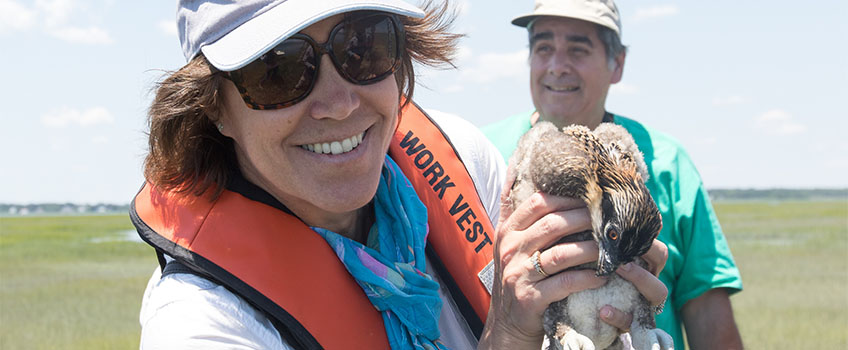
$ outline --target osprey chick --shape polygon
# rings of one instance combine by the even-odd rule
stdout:
[[[550,345],[549,349],[592,349],[621,348],[618,330],[600,320],[598,314],[602,305],[611,305],[634,316],[630,331],[635,349],[669,348],[673,344],[670,337],[664,332],[655,328],[654,316],[649,304],[631,283],[613,273],[619,265],[634,261],[646,267],[640,256],[647,252],[662,227],[661,216],[644,183],[647,178],[647,170],[642,156],[631,136],[623,127],[610,123],[602,123],[594,132],[583,126],[571,125],[560,131],[550,122],[539,122],[522,137],[511,160],[516,176],[509,200],[513,208],[537,191],[559,196],[578,198],[584,201],[590,213],[592,230],[564,237],[559,243],[593,239],[600,246],[598,262],[576,268],[593,268],[598,276],[611,276],[603,287],[579,292],[549,306],[544,315],[544,324]]]

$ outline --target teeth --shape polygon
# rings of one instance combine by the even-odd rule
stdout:
[[[548,86],[549,89],[558,92],[570,92],[575,91],[579,88],[577,86],[557,87],[552,86]]]
[[[331,154],[335,155],[348,152],[356,148],[362,141],[364,136],[364,132],[343,140],[330,142],[301,145],[300,147],[309,151],[320,154]]]

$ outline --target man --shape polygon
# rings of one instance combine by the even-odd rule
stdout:
[[[689,345],[695,349],[737,349],[743,347],[728,296],[742,289],[740,276],[698,173],[684,149],[673,139],[633,120],[606,112],[605,105],[609,85],[621,81],[627,50],[620,41],[621,27],[618,10],[612,0],[536,0],[534,13],[515,18],[512,24],[527,28],[529,34],[531,90],[535,111],[514,116],[483,128],[484,132],[496,145],[506,159],[510,157],[520,137],[539,120],[549,121],[560,127],[578,123],[593,129],[602,122],[613,122],[627,128],[645,156],[650,176],[646,184],[662,213],[663,228],[658,238],[668,245],[669,257],[660,277],[669,290],[666,310],[657,317],[658,326],[673,336],[676,349],[684,349],[681,321],[685,328]]]

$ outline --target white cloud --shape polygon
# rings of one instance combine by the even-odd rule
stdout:
[[[9,31],[14,31],[25,30],[29,28],[33,25],[36,12],[27,8],[13,0],[0,0],[0,34]]]
[[[37,9],[38,9],[43,20],[47,27],[55,27],[64,25],[71,16],[71,15],[80,5],[71,0],[37,0],[35,4]]]
[[[41,121],[42,125],[49,127],[59,128],[74,124],[82,126],[87,126],[99,124],[109,124],[115,121],[110,112],[105,107],[96,107],[83,110],[72,109],[68,107],[64,107],[49,112],[41,117]]]
[[[503,79],[526,79],[529,69],[527,63],[528,54],[527,49],[521,49],[517,51],[504,53],[487,53],[477,56],[470,55],[470,49],[465,53],[467,56],[459,67],[460,73],[460,78],[464,83],[479,84],[484,84]]]
[[[793,118],[788,112],[778,109],[774,109],[760,115],[756,119],[757,121],[762,123],[787,121]]]
[[[92,45],[105,44],[111,44],[113,40],[108,32],[101,28],[92,26],[84,28],[68,26],[52,29],[49,31],[50,35],[70,43],[75,43]]]
[[[637,10],[634,16],[634,21],[641,21],[655,18],[672,16],[677,14],[679,11],[678,7],[674,5],[664,5],[660,6],[656,6],[647,8],[641,8]]]
[[[738,96],[728,96],[726,97],[714,97],[712,103],[716,106],[725,106],[742,104],[746,101],[744,97]]]
[[[629,95],[637,94],[639,90],[637,86],[621,82],[619,82],[610,86],[610,93],[616,94]]]
[[[470,47],[463,45],[459,45],[457,48],[455,58],[455,62],[462,62],[468,60],[470,60],[473,55],[472,49]]]
[[[156,25],[160,32],[172,37],[176,37],[178,34],[178,29],[176,23],[172,20],[161,20]]]
[[[793,116],[784,110],[774,109],[760,115],[755,118],[755,122],[759,128],[769,134],[781,136],[803,133],[807,130],[807,126],[793,120]]]
[[[0,33],[15,31],[39,30],[50,36],[71,43],[93,45],[110,44],[115,42],[107,30],[94,25],[79,25],[75,22],[85,22],[87,17],[91,17],[89,9],[87,4],[74,0],[36,0],[33,5],[25,6],[20,4],[14,0],[0,0]]]

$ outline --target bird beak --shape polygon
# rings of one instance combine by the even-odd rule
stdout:
[[[607,276],[613,273],[617,268],[619,263],[602,245],[600,248],[600,254],[599,258],[596,272],[596,276]]]

